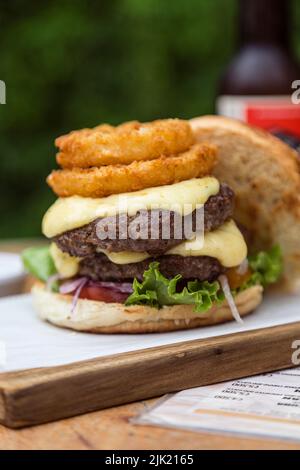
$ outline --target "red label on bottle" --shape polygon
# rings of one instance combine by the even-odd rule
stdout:
[[[300,137],[300,106],[298,105],[278,103],[274,102],[253,102],[246,106],[246,120],[250,125],[254,125],[270,131],[277,129],[284,131],[288,131]]]
[[[270,131],[279,130],[288,132],[300,137],[300,104],[293,104],[290,96],[284,96],[280,97],[272,96],[265,97],[261,96],[254,97],[246,96],[221,96],[218,100],[217,106],[219,114],[242,120],[250,124]]]

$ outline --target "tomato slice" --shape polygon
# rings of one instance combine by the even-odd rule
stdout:
[[[82,288],[79,298],[97,301],[101,301],[109,303],[122,303],[128,298],[129,294],[116,291],[112,289],[105,288],[96,286],[86,286]]]
[[[225,273],[228,279],[229,284],[231,289],[236,289],[240,287],[246,282],[249,280],[252,274],[252,271],[248,268],[246,272],[242,274],[238,274],[238,268],[230,268]]]

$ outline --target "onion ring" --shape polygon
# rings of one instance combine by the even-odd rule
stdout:
[[[114,194],[137,191],[142,189],[147,188],[171,184],[189,179],[206,176],[211,173],[217,159],[217,154],[216,147],[208,144],[196,144],[188,151],[176,156],[166,157],[150,161],[146,161],[134,162],[129,165],[117,165],[105,166],[100,168],[82,169],[81,168],[57,170],[53,171],[47,178],[47,182],[56,194],[61,197],[69,197],[75,195],[86,197],[99,198]]]
[[[56,139],[55,143],[60,151],[57,155],[57,163],[64,168],[83,168],[98,167],[103,165],[122,164],[129,164],[135,161],[147,160],[151,160],[180,153],[189,149],[195,142],[191,127],[187,121],[176,119],[167,119],[154,121],[150,123],[128,122],[116,127],[105,125],[101,125],[91,129],[84,129],[72,132]]]
[[[55,143],[56,146],[60,148],[64,148],[64,146],[69,146],[68,141],[70,141],[71,137],[76,136],[76,138],[80,139],[82,138],[86,138],[91,135],[95,132],[100,132],[104,134],[106,133],[110,133],[114,132],[114,127],[108,124],[102,124],[92,129],[88,128],[84,128],[76,131],[72,131],[68,134],[60,136],[61,137],[56,138]]]

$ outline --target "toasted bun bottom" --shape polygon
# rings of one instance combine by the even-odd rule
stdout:
[[[146,333],[163,332],[212,325],[229,321],[233,319],[231,311],[226,301],[220,305],[212,307],[207,313],[196,313],[192,305],[183,305],[167,306],[160,309],[137,305],[128,307],[119,303],[109,303],[79,299],[75,311],[71,313],[72,296],[48,292],[43,284],[36,284],[32,290],[34,305],[40,317],[45,320],[58,326],[84,332],[97,333]],[[261,286],[254,286],[237,295],[235,301],[241,316],[249,314],[261,303],[263,290]]]

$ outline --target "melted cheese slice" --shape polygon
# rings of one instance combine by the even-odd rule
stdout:
[[[170,185],[153,188],[144,189],[139,191],[117,195],[113,195],[103,198],[85,198],[77,196],[65,198],[59,198],[49,209],[43,218],[42,229],[43,233],[48,239],[73,229],[81,227],[99,218],[114,216],[122,213],[126,213],[131,217],[141,210],[162,209],[173,211],[184,214],[190,213],[202,205],[206,203],[210,196],[216,195],[219,191],[220,185],[217,179],[213,177],[205,177],[203,178],[193,179]]]
[[[140,262],[150,257],[152,257],[146,252],[132,252],[128,251],[116,252],[110,252],[104,249],[98,249],[97,251],[98,253],[102,253],[106,255],[110,261],[116,264],[128,264]]]
[[[247,256],[247,246],[242,234],[232,219],[217,229],[204,235],[204,241],[197,239],[181,243],[167,252],[168,255],[193,256],[208,256],[217,259],[221,265],[227,268],[234,267],[240,265]]]
[[[227,268],[238,266],[247,256],[247,246],[243,236],[233,220],[230,220],[214,231],[205,233],[204,239],[196,238],[193,240],[183,242],[166,252],[165,255],[193,256],[197,257],[202,256],[208,256],[218,259],[221,265]],[[113,262],[117,264],[126,264],[139,262],[151,257],[147,252],[140,253],[130,252],[113,253],[106,250],[99,250],[105,254]]]
[[[75,276],[79,270],[79,266],[80,258],[70,256],[69,254],[61,251],[55,243],[50,244],[50,253],[54,262],[54,264],[58,272],[62,277],[67,278]]]
[[[247,256],[247,247],[243,236],[233,220],[227,222],[216,230],[205,234],[204,240],[198,239],[181,243],[167,252],[166,255],[193,256],[207,256],[218,259],[221,265],[227,268],[234,267],[240,265]],[[65,276],[68,271],[70,276],[76,274],[79,266],[79,262],[78,258],[73,258],[63,253],[56,247],[54,261],[59,273]],[[104,253],[114,264],[127,264],[140,262],[151,257],[148,253],[122,252],[118,253],[114,253],[99,249],[98,251]]]

